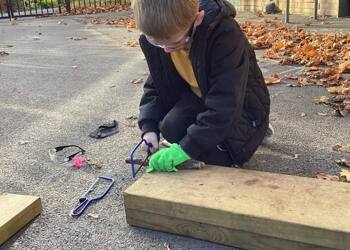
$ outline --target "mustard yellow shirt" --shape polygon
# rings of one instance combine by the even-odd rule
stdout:
[[[175,66],[175,67],[180,75],[190,86],[192,90],[198,97],[202,97],[202,94],[198,85],[198,83],[193,70],[192,64],[189,57],[189,51],[187,50],[180,50],[172,52],[171,53],[171,58]]]

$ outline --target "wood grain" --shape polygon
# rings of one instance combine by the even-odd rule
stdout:
[[[264,250],[270,250],[274,249],[285,250],[331,250],[331,248],[326,248],[318,246],[300,243],[266,236],[243,231],[214,226],[208,224],[185,220],[144,212],[137,210],[129,209],[131,210],[127,210],[127,219],[129,224],[132,225],[144,228],[167,232],[179,235],[189,236],[195,238],[230,246],[237,246],[245,249]]]
[[[41,213],[42,209],[41,200],[37,197],[21,195],[9,194],[0,194],[0,245],[10,238],[24,226]]]
[[[126,214],[128,222],[133,225],[136,221],[128,219],[129,210],[142,212],[197,223],[201,223],[220,228],[225,228],[283,240],[301,243],[320,247],[338,249],[349,249],[350,243],[350,185],[347,183],[333,182],[301,177],[283,175],[247,170],[209,166],[199,171],[182,171],[173,174],[163,173],[145,175],[124,192]],[[206,236],[198,237],[204,239]]]

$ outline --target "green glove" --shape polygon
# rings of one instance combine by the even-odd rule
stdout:
[[[174,143],[169,148],[165,148],[161,149],[157,152],[151,156],[147,170],[146,169],[147,173],[154,172],[174,172],[178,171],[176,168],[176,166],[190,159],[190,158],[182,149],[178,144]]]

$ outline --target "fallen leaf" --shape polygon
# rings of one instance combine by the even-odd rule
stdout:
[[[345,117],[345,115],[344,111],[338,108],[334,110],[334,115],[338,117]]]
[[[298,80],[298,76],[297,76],[288,75],[284,77],[287,79],[294,80]]]
[[[85,37],[70,37],[71,40],[78,41],[83,40],[87,40],[87,38]]]
[[[329,103],[329,97],[325,96],[320,96],[319,99],[315,99],[316,102],[320,104],[322,103],[326,104]]]
[[[345,167],[349,167],[350,169],[350,159],[340,159],[342,160],[337,160],[336,163],[341,166]]]
[[[264,23],[269,24],[273,23],[273,20],[268,18],[265,18],[264,21]]]
[[[339,151],[342,147],[342,145],[338,144],[336,144],[332,146],[332,150],[335,151]]]
[[[341,73],[350,73],[350,59],[349,61],[345,61],[345,62],[339,65],[339,69]]]
[[[91,167],[93,170],[97,170],[101,169],[103,164],[100,162],[95,162],[92,160],[91,159],[87,159],[86,162],[90,168]]]
[[[166,242],[165,241],[164,246],[165,250],[171,250],[170,243]]]
[[[129,116],[125,119],[130,120],[138,120],[138,116],[136,115],[132,115],[130,116]]]
[[[340,178],[341,178],[346,182],[350,182],[350,171],[346,169],[342,169],[340,173]]]
[[[333,181],[338,181],[340,180],[339,176],[332,175],[328,175],[324,173],[320,173],[315,176],[318,179]]]
[[[310,67],[306,68],[306,71],[311,72],[319,71],[321,69],[318,67],[312,66],[314,67]]]
[[[257,17],[264,17],[264,15],[262,11],[256,11],[255,14]]]
[[[339,88],[337,87],[329,87],[331,88],[327,88],[327,91],[331,94],[337,94],[339,90]]]
[[[288,84],[287,87],[302,87],[300,85],[296,84]]]
[[[136,39],[134,39],[130,41],[126,44],[130,47],[135,47],[139,46],[139,41]]]
[[[142,84],[143,83],[143,79],[141,78],[139,79],[137,79],[131,80],[131,83],[136,84]]]
[[[99,215],[94,213],[91,213],[87,214],[87,216],[92,218],[97,219],[99,218]]]
[[[0,51],[0,56],[6,56],[10,54],[5,51]]]
[[[25,141],[21,140],[20,142],[19,140],[19,145],[25,145],[29,143],[29,141]]]
[[[274,75],[266,77],[265,78],[265,83],[268,85],[278,84],[281,83],[281,79],[279,75],[278,74],[274,74]]]

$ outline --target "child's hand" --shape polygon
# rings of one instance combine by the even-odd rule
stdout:
[[[178,144],[174,143],[168,148],[164,148],[160,150],[156,153],[151,156],[147,170],[148,173],[153,172],[174,172],[179,171],[176,169],[176,165],[177,166],[190,159],[190,158],[182,149]]]
[[[145,134],[144,133],[143,139],[147,141],[147,143],[148,143],[152,144],[152,148],[150,148],[151,153],[154,153],[159,150],[159,143],[157,134],[154,132],[149,132]],[[142,143],[141,147],[144,151],[148,152],[148,148],[150,147],[144,143]]]

